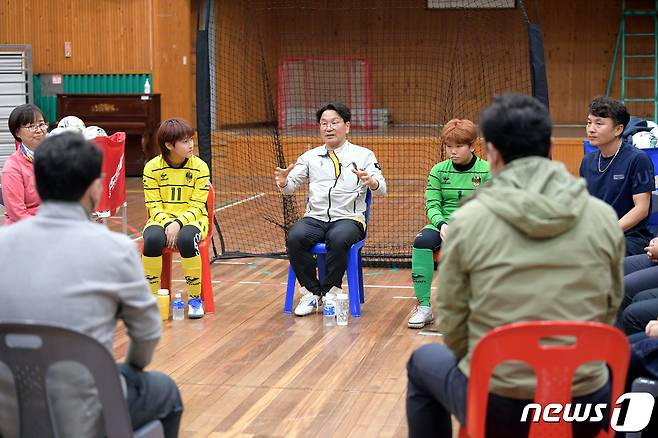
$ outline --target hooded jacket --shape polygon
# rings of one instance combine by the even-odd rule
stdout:
[[[614,211],[610,206],[588,194],[585,181],[569,174],[562,163],[539,157],[526,157],[509,162],[500,173],[478,191],[453,215],[449,233],[442,251],[436,306],[440,330],[446,345],[460,358],[459,367],[465,375],[469,375],[472,350],[479,339],[490,330],[512,322],[540,320],[567,320],[612,323],[623,294],[623,270],[624,238]],[[496,368],[491,383],[491,391],[502,396],[519,399],[533,399],[534,375],[528,366],[516,363],[508,363]],[[574,396],[586,395],[600,389],[608,379],[607,369],[601,363],[580,367],[574,378]]]

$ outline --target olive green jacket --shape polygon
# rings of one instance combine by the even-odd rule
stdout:
[[[459,367],[468,377],[472,350],[479,339],[490,330],[511,322],[541,320],[568,320],[612,323],[623,294],[623,271],[624,239],[614,209],[588,194],[585,181],[571,176],[561,163],[538,157],[527,157],[512,161],[488,183],[479,189],[452,217],[449,233],[443,247],[435,305],[438,315],[439,327],[446,345],[460,358]],[[534,378],[529,367],[516,363],[509,363],[495,370],[491,384],[492,391],[503,396],[520,399],[533,398]],[[600,389],[609,377],[603,364],[592,364],[581,368],[574,378],[574,396],[584,395]]]

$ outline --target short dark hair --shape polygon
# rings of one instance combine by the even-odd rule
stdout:
[[[344,104],[340,102],[331,102],[324,105],[317,110],[316,115],[316,121],[319,123],[323,113],[328,110],[336,111],[340,115],[344,122],[349,122],[351,119],[351,112],[349,108]]]
[[[547,109],[539,100],[526,95],[515,93],[505,93],[494,98],[493,103],[480,114],[480,125],[485,141],[491,142],[500,153],[504,162],[507,163],[515,159],[530,156],[548,157],[550,152],[552,124],[550,115]]]
[[[94,181],[101,176],[102,158],[102,153],[95,145],[84,139],[80,133],[65,132],[60,134],[47,137],[35,151],[33,160],[37,190],[41,199],[45,201],[49,200],[58,201],[79,201],[85,192]]]
[[[610,97],[600,96],[593,99],[588,108],[590,114],[597,117],[607,118],[611,118],[616,126],[619,125],[623,125],[625,129],[628,125],[630,120],[630,115],[626,106],[621,102]]]
[[[193,137],[195,131],[193,126],[187,121],[181,118],[171,118],[162,122],[159,126],[157,133],[157,141],[163,157],[167,159],[169,152],[165,144],[168,143],[174,144],[178,141]]]
[[[32,104],[24,104],[14,108],[9,116],[8,122],[9,130],[13,136],[17,141],[22,142],[22,140],[17,134],[19,129],[36,121],[39,115],[45,120],[43,113],[40,108]]]

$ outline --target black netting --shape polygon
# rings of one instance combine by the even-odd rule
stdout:
[[[307,193],[302,190],[289,198],[281,195],[274,185],[273,168],[293,163],[302,152],[322,144],[313,114],[326,101],[342,100],[352,108],[355,124],[348,137],[351,142],[374,150],[390,188],[387,196],[374,198],[369,232],[364,256],[384,260],[408,260],[414,235],[428,222],[424,214],[424,190],[430,166],[445,158],[437,139],[442,124],[455,117],[475,120],[494,95],[506,91],[531,92],[527,24],[520,9],[429,9],[423,0],[333,1],[307,0],[216,2],[210,31],[212,126],[212,173],[217,195],[217,215],[224,242],[224,255],[285,253],[285,231],[303,214]],[[489,7],[507,0],[474,1],[457,2]]]

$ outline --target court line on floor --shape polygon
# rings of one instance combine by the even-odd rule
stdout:
[[[246,202],[257,199],[263,196],[265,196],[265,193],[260,192],[262,193],[257,194],[245,199],[231,203],[221,207],[215,209],[215,212],[217,212]]]

